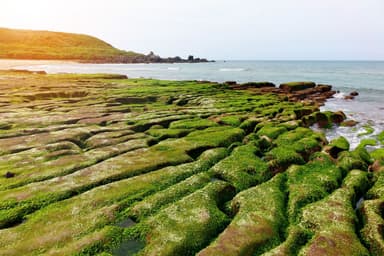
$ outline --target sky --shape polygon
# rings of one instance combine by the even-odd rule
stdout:
[[[319,1],[301,0],[110,0],[32,0],[0,0],[0,27],[70,32],[88,34],[101,38],[119,49],[130,50],[143,53],[153,51],[163,57],[174,56],[185,57],[190,54],[200,57],[221,60],[384,60],[384,0],[323,0]]]

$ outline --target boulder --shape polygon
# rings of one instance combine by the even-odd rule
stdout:
[[[226,85],[237,85],[237,82],[235,81],[227,81],[223,83]]]
[[[328,145],[324,147],[324,151],[334,158],[337,158],[339,154],[340,153],[344,151],[348,151],[350,146],[348,141],[343,137],[341,136],[331,141]]]
[[[358,122],[354,120],[345,120],[347,121],[343,121],[340,125],[346,127],[351,127],[355,126]]]
[[[351,95],[348,95],[344,96],[344,99],[347,100],[353,100],[354,98],[355,97]]]
[[[313,82],[307,81],[303,81],[305,82],[292,82],[284,83],[280,84],[279,88],[287,92],[299,91],[301,90],[313,88],[317,85]]]
[[[360,94],[356,91],[354,91],[350,93],[350,96],[357,96]]]
[[[252,88],[266,88],[270,87],[274,88],[276,87],[274,83],[268,82],[249,82],[241,84],[241,87]]]

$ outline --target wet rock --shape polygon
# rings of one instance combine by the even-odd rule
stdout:
[[[237,82],[235,81],[227,81],[223,83],[226,85],[237,85]]]
[[[298,91],[306,89],[314,88],[317,85],[313,82],[309,82],[305,81],[306,82],[294,82],[284,83],[280,84],[279,88],[285,91],[289,92]]]
[[[277,86],[273,83],[269,82],[247,82],[249,83],[244,83],[239,86],[241,88],[274,88]]]
[[[370,167],[370,170],[374,172],[378,172],[384,169],[384,166],[380,164],[382,163],[381,162],[380,160],[376,160]]]
[[[355,126],[358,122],[354,120],[345,120],[347,121],[343,121],[340,125],[346,127],[351,127]]]
[[[351,95],[348,95],[344,96],[344,99],[347,100],[353,100],[354,98],[355,97]]]
[[[349,143],[345,138],[341,136],[341,137],[335,139],[331,141],[328,145],[324,147],[324,151],[334,158],[337,158],[339,154],[341,152],[349,150]]]
[[[316,88],[318,90],[322,92],[327,92],[332,90],[332,86],[330,85],[322,84],[318,84]]]
[[[357,96],[360,94],[356,91],[351,92],[349,95],[352,96]]]
[[[12,124],[6,123],[0,123],[0,130],[7,130],[11,128],[12,128]]]
[[[346,118],[346,115],[341,111],[335,111],[337,112],[333,112],[330,117],[332,122],[338,124],[342,123]]]
[[[5,172],[7,173],[3,176],[6,178],[11,178],[15,176],[15,174],[11,172],[7,171],[9,172]]]

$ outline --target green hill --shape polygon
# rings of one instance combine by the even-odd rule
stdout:
[[[61,60],[75,60],[85,62],[142,62],[146,55],[133,52],[120,50],[115,48],[109,44],[97,38],[88,35],[56,32],[45,31],[23,30],[0,28],[0,58],[19,59]]]

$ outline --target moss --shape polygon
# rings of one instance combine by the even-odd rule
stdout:
[[[148,134],[161,140],[168,138],[178,138],[182,137],[186,135],[191,131],[187,129],[152,129],[151,127],[151,129],[147,131]]]
[[[261,128],[257,133],[258,136],[266,136],[272,139],[276,139],[279,135],[287,131],[287,129],[283,127],[267,126],[265,126]]]
[[[147,235],[147,243],[145,249],[138,255],[192,255],[209,243],[210,239],[223,229],[229,221],[228,217],[217,207],[234,195],[234,190],[228,183],[220,181],[216,181],[209,184],[202,189],[197,191],[166,208],[147,220],[143,225],[148,226],[150,231]]]
[[[383,160],[384,158],[384,149],[380,148],[381,149],[377,149],[371,152],[370,154],[373,159],[378,160]]]
[[[384,172],[380,172],[375,175],[375,182],[374,184],[367,193],[365,197],[368,199],[384,199]]]
[[[271,87],[275,87],[275,83],[274,85],[273,83],[264,81],[265,82],[250,82],[244,83],[240,85],[241,87],[252,88],[260,88]]]
[[[232,211],[236,214],[230,225],[222,232],[214,242],[197,254],[201,256],[210,255],[248,255],[259,254],[275,246],[280,243],[280,231],[284,226],[286,221],[284,215],[285,193],[283,192],[285,176],[281,174],[267,182],[239,193],[231,202]]]
[[[355,187],[359,190],[364,189],[358,186],[364,185],[366,178],[366,173],[360,171],[356,171],[350,173],[347,177],[348,181],[345,182],[342,188],[336,190],[327,197],[315,203],[305,206],[302,211],[302,216],[300,224],[313,232],[314,236],[304,248],[300,251],[299,255],[308,255],[308,253],[315,255],[369,255],[367,249],[361,244],[359,239],[355,232],[355,225],[357,220],[352,203],[356,195]],[[351,175],[355,177],[350,178]]]
[[[317,85],[313,82],[308,81],[305,81],[301,82],[291,82],[280,84],[279,88],[289,92],[293,91],[297,91],[305,89],[313,88]]]
[[[343,228],[338,231],[329,225],[324,205],[336,220],[346,212],[346,196],[352,204],[370,185],[370,175],[374,175],[375,184],[364,199],[381,197],[380,170],[373,174],[354,170],[355,167],[365,170],[372,162],[363,145],[350,153],[345,149],[337,155],[339,168],[327,154],[317,152],[327,143],[324,135],[302,127],[316,121],[316,115],[324,117],[328,123],[341,121],[343,113],[324,112],[318,115],[319,108],[281,100],[277,95],[255,91],[235,90],[208,82],[188,81],[163,81],[151,79],[122,79],[101,75],[39,75],[0,71],[6,81],[1,85],[2,105],[7,114],[2,122],[13,124],[6,130],[0,130],[0,222],[1,228],[0,255],[96,255],[102,253],[127,253],[124,248],[133,243],[144,250],[140,254],[191,255],[221,244],[231,252],[271,253],[297,255],[302,247],[311,248],[319,241],[333,241],[336,237],[355,246],[355,239],[348,234],[348,240],[342,235],[352,226],[341,221]],[[329,200],[338,187],[346,195]],[[307,209],[316,204],[318,211],[307,214]],[[287,171],[273,177],[273,171],[283,171]],[[7,171],[15,175],[6,177]],[[230,241],[240,242],[240,247]]]
[[[340,168],[346,172],[350,170],[355,169],[368,170],[368,164],[361,157],[359,153],[358,152],[363,150],[359,149],[360,150],[352,152],[346,151],[345,151],[339,154],[339,156],[337,160],[337,164]]]
[[[337,158],[340,152],[341,153],[343,151],[348,151],[350,146],[349,143],[344,137],[341,136],[331,141],[324,149],[325,151],[329,153],[332,157]]]
[[[308,163],[302,166],[292,166],[287,170],[288,178],[288,182],[289,196],[287,210],[290,221],[290,223],[295,223],[300,215],[301,209],[306,205],[321,199],[328,195],[332,191],[337,188],[342,176],[341,170],[335,167],[333,163],[325,155],[323,157]]]
[[[207,119],[203,119],[197,118],[195,119],[191,119],[176,121],[172,122],[169,126],[169,128],[176,129],[204,129],[210,127],[219,125],[215,122]]]
[[[375,131],[373,127],[368,124],[363,125],[362,127],[365,131],[358,134],[359,137],[372,134]]]
[[[384,131],[383,131],[381,132],[377,135],[378,142],[379,141],[383,146],[384,144]]]
[[[198,161],[174,167],[165,168],[132,178],[110,183],[93,189],[74,197],[50,205],[28,216],[28,221],[10,229],[4,229],[1,231],[4,237],[0,242],[0,254],[5,255],[24,255],[32,251],[46,251],[52,249],[59,243],[67,244],[73,242],[74,238],[78,239],[105,226],[116,222],[120,216],[119,212],[126,207],[136,201],[179,182],[192,175],[206,170],[223,156],[223,149],[219,150],[216,149],[205,152]],[[76,252],[77,250],[74,246],[71,251]],[[62,237],[55,234],[64,234]],[[46,225],[48,220],[51,225]]]
[[[290,120],[292,121],[288,121],[280,124],[278,125],[285,128],[288,130],[294,130],[298,128],[300,126],[301,122],[298,120]]]
[[[311,236],[306,230],[298,226],[290,226],[288,229],[287,236],[286,240],[282,243],[276,247],[269,251],[261,255],[264,256],[296,256],[298,253],[301,247],[307,243]]]
[[[365,139],[361,140],[359,145],[357,146],[359,147],[374,146],[378,145],[377,144],[376,140],[374,139]]]
[[[198,174],[191,177],[162,191],[159,192],[149,197],[148,197],[129,208],[127,215],[132,218],[136,219],[141,220],[148,216],[153,214],[162,208],[167,206],[172,203],[193,192],[201,188],[211,181],[211,177],[206,173],[201,173],[203,174]]]
[[[384,254],[384,244],[383,235],[382,231],[384,226],[384,219],[382,218],[382,214],[384,207],[384,202],[381,198],[377,200],[367,200],[363,202],[360,212],[362,217],[363,227],[360,231],[361,237],[363,241],[366,245],[372,255],[378,256]]]
[[[294,164],[304,164],[305,162],[304,160],[296,151],[289,147],[285,146],[282,146],[274,148],[273,149],[265,154],[265,160],[267,160],[269,166],[273,173],[277,173],[283,171],[291,165]]]
[[[268,169],[268,165],[254,154],[258,152],[258,148],[251,144],[246,145],[240,146],[234,149],[230,156],[224,159],[211,168],[211,172],[212,171],[214,175],[229,182],[239,191],[243,190],[250,187],[265,181],[271,177],[272,173]]]
[[[239,128],[243,129],[247,134],[251,133],[255,128],[255,127],[259,122],[259,120],[255,119],[248,119],[244,121],[240,124]]]
[[[373,162],[373,161],[370,155],[366,149],[364,148],[366,147],[359,146],[351,153],[359,157],[366,163],[368,164],[372,164]]]
[[[239,116],[235,116],[230,115],[228,116],[221,117],[219,123],[224,125],[228,125],[236,127],[240,126],[241,122],[245,119],[243,117]]]

